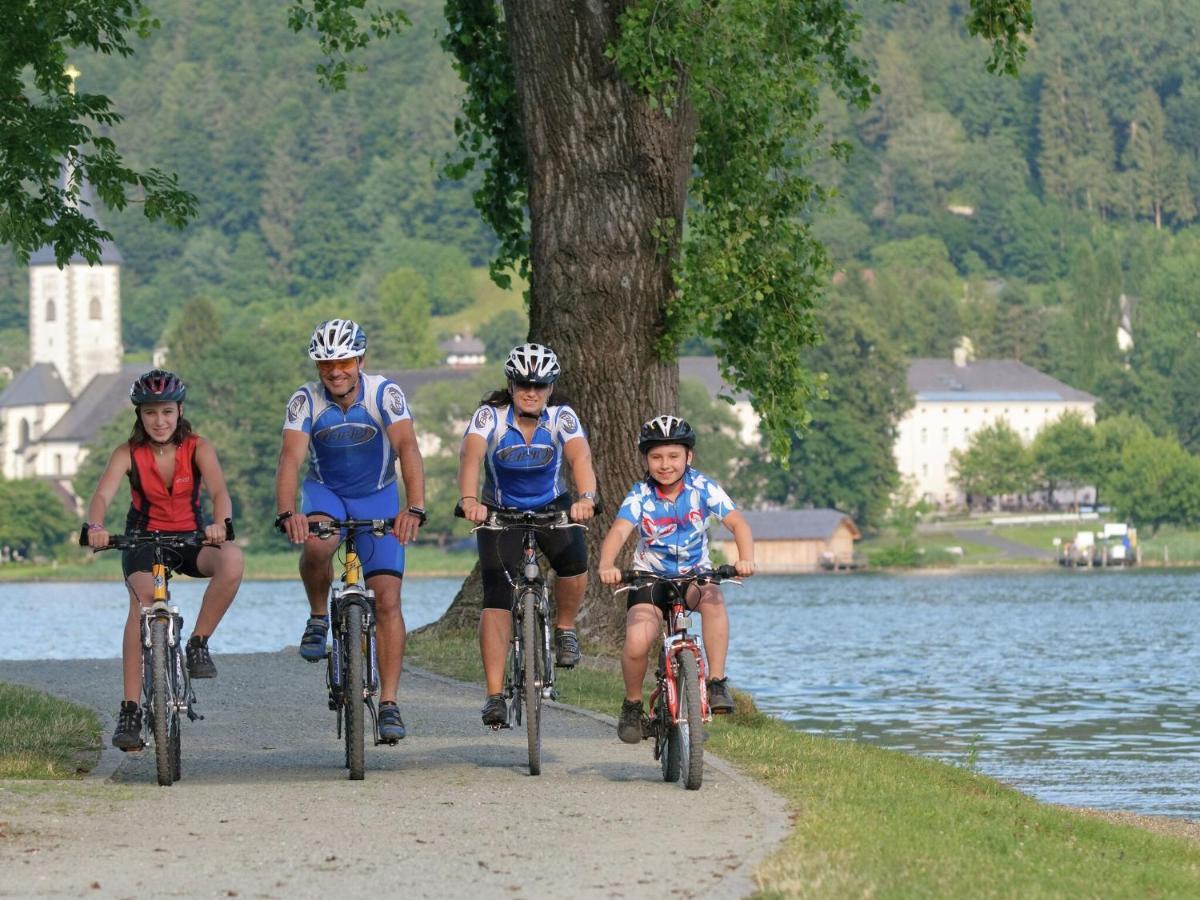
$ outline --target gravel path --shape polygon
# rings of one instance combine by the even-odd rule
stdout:
[[[291,650],[278,654],[218,655],[219,679],[196,684],[204,721],[183,724],[183,780],[168,789],[156,786],[152,752],[127,755],[107,748],[96,770],[81,783],[0,782],[0,896],[357,897],[373,892],[422,897],[741,897],[753,891],[752,868],[788,831],[783,800],[709,756],[699,793],[663,783],[648,744],[633,748],[617,741],[612,719],[561,707],[549,709],[543,727],[543,775],[527,775],[524,730],[491,734],[479,724],[480,690],[418,671],[406,671],[399,700],[410,735],[396,747],[368,746],[366,780],[348,782],[332,713],[325,709],[323,667],[306,664]],[[118,660],[0,662],[0,680],[25,683],[94,707],[111,733],[120,677]]]

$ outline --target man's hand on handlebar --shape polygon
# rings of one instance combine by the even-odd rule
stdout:
[[[573,502],[569,511],[569,518],[575,522],[585,522],[591,519],[595,513],[595,502],[589,499],[583,499]]]
[[[277,527],[283,532],[292,544],[303,544],[310,536],[308,520],[304,513],[294,512],[293,514],[280,520]]]

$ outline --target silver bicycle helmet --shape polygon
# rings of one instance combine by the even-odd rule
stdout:
[[[550,348],[534,343],[526,343],[514,348],[510,353],[504,367],[506,376],[513,381],[549,385],[555,382],[561,373],[557,356]]]
[[[310,358],[317,361],[326,361],[347,359],[362,356],[367,348],[367,337],[359,325],[351,319],[332,319],[320,324],[313,333],[310,343],[309,352]]]

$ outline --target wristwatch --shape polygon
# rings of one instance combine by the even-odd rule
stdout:
[[[426,511],[423,507],[415,506],[410,506],[407,510],[408,513],[418,518],[420,527],[426,523],[427,517]]]
[[[579,493],[577,499],[580,500],[586,500],[591,501],[595,505],[597,497],[596,493],[593,491],[586,491]]]

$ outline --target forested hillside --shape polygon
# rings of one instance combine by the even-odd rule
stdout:
[[[1101,398],[1101,415],[1127,411],[1194,452],[1200,450],[1200,304],[1191,296],[1200,282],[1200,81],[1194,49],[1200,6],[1171,0],[1150,6],[1105,0],[1035,5],[1036,29],[1020,79],[987,74],[985,43],[967,37],[960,6],[935,0],[863,4],[863,52],[872,60],[880,90],[869,110],[825,99],[826,140],[852,147],[847,165],[818,154],[813,164],[836,193],[832,208],[815,223],[837,268],[827,298],[831,342],[811,356],[813,366],[829,373],[829,400],[815,408],[815,427],[793,453],[792,475],[752,468],[756,493],[781,502],[832,503],[877,521],[896,482],[890,455],[906,356],[948,356],[960,336],[970,336],[978,355],[1017,357]],[[493,242],[470,203],[473,184],[445,180],[438,174],[452,148],[460,86],[438,44],[442,4],[429,0],[403,3],[414,24],[406,33],[369,47],[346,92],[325,93],[314,76],[315,40],[288,31],[284,7],[268,2],[162,0],[153,7],[163,26],[128,59],[79,59],[83,89],[107,93],[127,119],[114,132],[131,164],[174,170],[201,201],[198,221],[182,233],[146,222],[137,210],[101,212],[124,256],[124,325],[127,350],[141,353],[173,335],[175,363],[219,369],[222,385],[237,371],[258,390],[298,378],[304,362],[292,352],[315,320],[340,309],[361,317],[371,329],[376,364],[389,366],[431,363],[439,319],[471,301],[470,268],[486,262]],[[0,355],[21,365],[25,354],[25,273],[6,255],[0,262]],[[1132,350],[1121,350],[1116,339],[1123,303],[1131,323]],[[286,345],[288,359],[238,363],[244,354],[272,355]],[[273,417],[278,397],[259,398]]]

